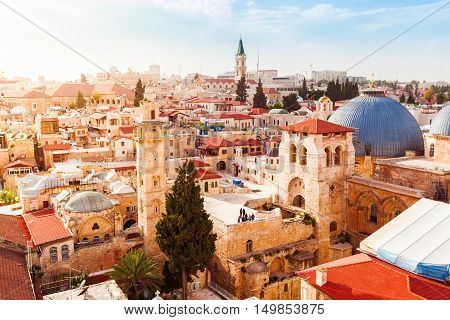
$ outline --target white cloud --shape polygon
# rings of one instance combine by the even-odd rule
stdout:
[[[231,6],[234,0],[143,0],[153,5],[164,9],[168,11],[173,11],[179,13],[194,15],[206,16],[215,18],[223,16],[228,16],[231,12]]]

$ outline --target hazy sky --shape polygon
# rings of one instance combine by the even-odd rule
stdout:
[[[277,68],[281,74],[293,74],[310,70],[310,64],[316,70],[344,70],[370,52],[444,3],[440,1],[401,0],[397,1],[377,0],[316,1],[304,0],[248,1],[226,0],[15,0],[0,0],[0,68],[9,76],[28,76],[35,80],[38,75],[45,75],[47,79],[71,80],[79,77],[79,73],[96,74],[99,70],[3,6],[2,1],[106,69],[113,65],[124,71],[129,67],[140,71],[155,63],[161,65],[161,72],[167,74],[197,72],[213,75],[232,70],[239,36],[243,37],[249,69],[255,69],[258,45],[260,52],[260,68]],[[367,76],[374,72],[376,78],[407,80],[450,80],[450,5],[348,73]]]

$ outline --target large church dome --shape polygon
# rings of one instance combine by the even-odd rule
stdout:
[[[405,151],[410,150],[419,152],[423,152],[424,147],[423,138],[419,125],[411,113],[402,105],[396,101],[390,98],[385,96],[383,91],[371,88],[363,91],[361,95],[352,99],[337,110],[329,119],[329,121],[343,126],[350,127],[355,129],[354,138],[354,144],[356,156],[371,155],[375,157],[398,157],[405,156]]]
[[[450,136],[450,105],[447,105],[447,106],[441,109],[436,115],[431,124],[430,131],[431,134],[436,135]]]
[[[101,211],[106,210],[114,206],[112,202],[108,197],[101,193],[94,191],[84,191],[76,194],[67,202],[65,206],[65,210],[72,212],[80,212],[84,213],[89,212],[97,212]]]

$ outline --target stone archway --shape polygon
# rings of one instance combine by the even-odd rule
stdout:
[[[383,225],[395,218],[396,216],[408,208],[408,207],[403,200],[396,196],[391,196],[385,198],[381,200],[381,204],[382,214],[381,221],[380,225]]]
[[[303,204],[303,208],[304,208],[305,200],[303,194],[304,196],[304,184],[303,182],[300,178],[296,177],[289,182],[287,190],[288,192],[287,205],[292,205],[296,206],[301,207],[300,205]]]
[[[277,257],[270,263],[269,270],[270,275],[282,274],[285,273],[286,269],[286,265],[284,260],[282,258],[278,257]]]
[[[226,165],[225,161],[219,161],[216,166],[216,168],[218,171],[222,171],[226,170]]]
[[[123,226],[123,230],[125,230],[129,228],[137,222],[133,219],[130,219],[126,221]]]
[[[303,209],[305,209],[305,200],[301,195],[297,195],[293,198],[292,205],[298,207],[299,207]]]

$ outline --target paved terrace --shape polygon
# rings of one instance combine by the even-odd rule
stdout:
[[[206,211],[212,215],[216,219],[223,221],[224,224],[229,225],[238,223],[238,219],[241,208],[244,208],[247,214],[254,213],[256,217],[255,220],[264,219],[264,215],[251,208],[245,207],[245,203],[250,200],[264,199],[271,196],[270,190],[265,186],[243,181],[245,186],[250,190],[246,193],[222,193],[218,195],[204,197],[204,203]],[[230,179],[234,178],[231,176],[226,176],[226,178]]]

